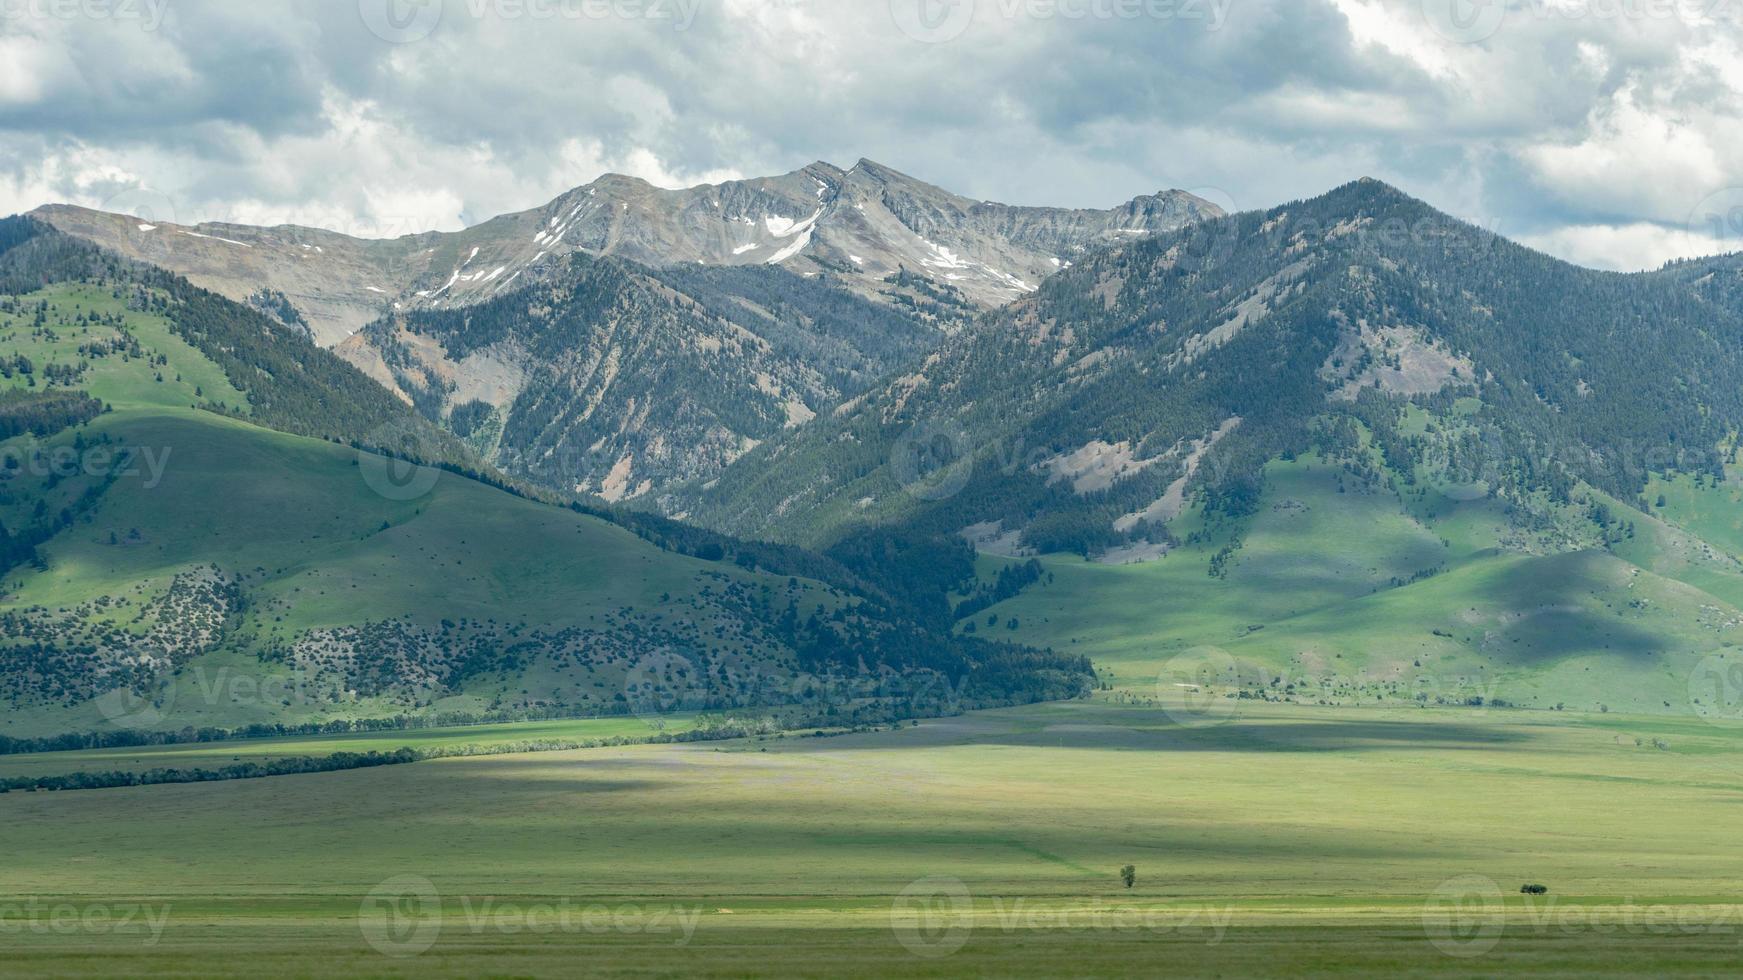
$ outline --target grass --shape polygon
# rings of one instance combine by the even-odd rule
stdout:
[[[191,592],[184,580],[218,570],[235,588],[238,603],[222,615],[223,640],[182,658],[169,690],[153,693],[159,718],[127,722],[151,730],[388,717],[410,710],[482,713],[560,704],[582,713],[614,709],[646,657],[673,649],[696,670],[729,668],[743,681],[793,675],[791,654],[769,636],[768,625],[790,603],[800,618],[833,612],[844,600],[829,586],[663,551],[614,524],[513,496],[452,474],[423,469],[408,481],[383,459],[326,442],[279,433],[194,407],[195,402],[247,407],[218,366],[176,336],[163,316],[137,311],[105,287],[64,283],[13,300],[12,313],[0,313],[0,347],[28,358],[36,370],[0,381],[14,386],[47,385],[48,365],[83,368],[76,384],[114,409],[88,425],[44,439],[26,436],[7,444],[26,465],[0,475],[0,520],[13,529],[39,524],[69,507],[76,520],[38,549],[46,567],[15,567],[0,590],[0,613],[32,617],[32,632],[15,646],[29,663],[7,662],[6,671],[23,674],[56,668],[55,658],[31,652],[40,641],[58,649],[96,647],[98,628],[113,625],[141,637],[153,622],[140,614],[154,602]],[[296,666],[273,654],[317,632],[367,626],[428,637],[453,625],[461,632],[442,641],[486,662],[467,671],[457,690],[438,683],[381,693],[347,672],[340,653],[308,654]],[[95,701],[42,696],[40,690],[0,711],[0,734],[25,737],[108,729],[112,720]],[[58,474],[34,461],[59,450],[84,463],[91,445],[106,461],[125,449],[134,461],[89,507],[80,498],[102,482],[87,466]],[[123,346],[99,356],[91,352],[116,340]],[[667,676],[642,684],[683,685]],[[92,313],[122,324],[87,322]],[[344,641],[325,633],[331,651]]]
[[[91,473],[54,474],[33,463],[6,474],[0,489],[0,520],[12,528],[31,526],[68,507],[76,508],[76,522],[39,548],[47,568],[16,567],[0,591],[0,612],[50,618],[54,643],[89,646],[91,624],[113,624],[139,635],[149,627],[138,611],[175,592],[177,579],[217,567],[235,583],[242,603],[226,620],[224,642],[190,659],[161,697],[163,718],[138,727],[170,729],[392,716],[406,710],[484,712],[555,703],[586,711],[612,708],[642,656],[681,642],[690,662],[730,665],[743,676],[786,669],[782,653],[759,634],[754,615],[730,604],[796,602],[799,617],[835,609],[842,600],[828,587],[662,551],[613,524],[521,499],[457,476],[426,469],[427,493],[382,492],[382,471],[395,464],[327,442],[282,434],[191,406],[197,401],[245,405],[218,367],[172,333],[167,319],[133,310],[101,287],[63,284],[21,298],[17,313],[0,315],[0,344],[29,358],[42,378],[48,364],[85,366],[78,384],[114,409],[78,431],[8,443],[19,459],[95,445],[107,460],[125,449],[134,460],[89,508],[79,498],[101,481]],[[503,667],[473,671],[459,689],[383,694],[354,690],[351,678],[321,677],[262,655],[310,633],[370,623],[429,632],[457,622]],[[39,699],[12,702],[0,716],[0,733],[24,737],[106,729],[111,720],[97,703]],[[136,353],[89,356],[88,349],[120,337],[138,342]],[[583,636],[562,650],[524,635],[533,630]],[[90,313],[122,317],[123,327],[84,322]],[[31,377],[16,372],[3,383],[26,387]],[[48,304],[43,328],[33,323],[38,304]],[[83,627],[65,620],[67,609],[85,618]],[[640,633],[623,633],[632,617]]]
[[[61,608],[104,599],[129,598],[134,605],[114,608],[108,618],[125,624],[138,604],[169,591],[176,574],[214,564],[239,575],[248,603],[222,647],[191,661],[176,679],[169,727],[231,727],[260,722],[392,716],[405,708],[398,700],[347,697],[259,658],[258,652],[312,630],[394,619],[432,630],[443,621],[495,622],[502,632],[524,623],[544,630],[603,629],[612,616],[636,615],[650,629],[694,636],[697,644],[746,663],[773,658],[730,632],[709,636],[726,618],[713,599],[733,584],[798,602],[802,611],[836,604],[828,588],[803,579],[795,593],[787,579],[662,551],[614,524],[518,498],[450,474],[441,474],[424,496],[402,501],[378,494],[360,472],[359,453],[329,443],[260,430],[243,422],[191,413],[108,416],[91,426],[125,445],[151,447],[166,461],[156,485],[124,476],[89,515],[43,547],[49,570],[15,570],[0,609]],[[431,703],[436,710],[490,710],[510,703],[611,701],[632,661],[600,654],[573,670],[489,671],[461,692]],[[0,717],[0,733],[21,736],[99,729],[107,723],[95,705],[20,707]],[[276,685],[287,697],[233,697],[230,682]]]
[[[84,378],[75,385],[120,411],[133,409],[184,410],[195,404],[220,403],[247,411],[247,397],[232,386],[220,367],[173,332],[168,318],[128,308],[126,298],[114,296],[109,288],[77,283],[54,284],[20,298],[29,307],[22,313],[10,314],[0,311],[0,341],[8,352],[24,355],[40,370],[50,364],[89,363]],[[162,357],[167,363],[162,365],[114,354],[99,358],[82,358],[78,348],[131,334],[149,358]],[[101,324],[68,325],[55,322],[93,314],[122,317],[123,331]],[[49,303],[48,331],[34,330],[34,306],[39,303]],[[0,383],[24,388],[28,378],[17,375]]]
[[[1092,700],[982,712],[875,733],[619,747],[438,760],[367,770],[201,784],[0,796],[0,975],[542,975],[1219,975],[1726,974],[1738,958],[1743,860],[1733,840],[1743,798],[1743,730],[1693,718],[1690,678],[1698,661],[1734,650],[1743,584],[1734,560],[1736,487],[1680,479],[1650,488],[1667,502],[1611,547],[1543,548],[1563,527],[1520,528],[1494,501],[1363,485],[1310,456],[1274,464],[1240,549],[1209,574],[1229,534],[1190,511],[1174,529],[1206,536],[1156,562],[1116,567],[1050,555],[1043,582],[978,617],[978,632],[1091,655],[1111,689]],[[406,501],[373,490],[355,452],[190,409],[194,395],[237,403],[215,368],[150,317],[127,312],[129,332],[168,363],[161,383],[136,360],[93,363],[84,385],[117,408],[84,433],[167,453],[160,483],[127,477],[44,550],[49,569],[11,574],[0,612],[163,594],[177,574],[213,562],[239,575],[248,600],[229,625],[231,642],[193,659],[167,694],[164,728],[389,714],[399,707],[367,697],[313,704],[279,687],[259,651],[297,632],[389,618],[425,625],[461,618],[589,627],[628,611],[706,633],[719,625],[703,595],[729,582],[779,596],[787,581],[658,551],[616,527],[446,476]],[[630,718],[0,756],[0,775],[221,765],[286,756],[648,735],[647,721]],[[433,707],[474,710],[624,688],[625,666],[598,659],[583,676],[545,668],[484,674]],[[29,736],[104,725],[97,709],[38,705],[0,713],[0,731]],[[65,359],[88,337],[41,337],[12,321],[0,333],[39,363]],[[81,478],[38,487],[20,475],[0,513],[11,527],[32,494],[75,500]],[[57,307],[114,311],[107,293],[69,286],[47,296]],[[1221,659],[1237,666],[1246,700],[1186,669]],[[389,952],[440,911],[428,951],[398,959]],[[799,585],[806,606],[834,601],[814,582]],[[1517,894],[1526,881],[1551,886],[1541,900]],[[1137,888],[1120,885],[1122,865],[1137,865]]]
[[[0,796],[10,846],[0,907],[28,898],[85,909],[143,903],[168,910],[162,935],[13,931],[5,970],[64,972],[218,973],[244,947],[255,972],[452,975],[483,972],[639,974],[1109,975],[1162,969],[1189,975],[1356,971],[1451,976],[1527,968],[1553,975],[1721,971],[1736,953],[1741,856],[1730,843],[1743,785],[1735,763],[1743,731],[1679,719],[1525,711],[1319,707],[1237,701],[1211,715],[1102,700],[983,712],[875,734],[616,748],[433,761],[378,770],[199,785]],[[427,954],[388,959],[368,944],[362,924],[378,921],[372,889],[426,878],[441,902],[440,934]],[[1494,881],[1500,904],[1479,904],[1454,937],[1482,937],[1485,922],[1501,929],[1493,949],[1477,960],[1449,956],[1433,943],[1445,899],[1470,880]],[[967,925],[966,946],[938,959],[914,955],[901,937],[932,951]],[[648,932],[655,914],[692,917],[694,934]],[[590,932],[579,922],[590,909],[624,924]],[[1550,896],[1529,901],[1515,892],[1526,880],[1549,884]],[[1117,870],[1135,863],[1139,886],[1123,889]]]
[[[1088,655],[1112,687],[1142,698],[1179,681],[1183,666],[1220,660],[1239,665],[1249,684],[1305,700],[1347,704],[1382,701],[1495,699],[1541,708],[1694,714],[1690,685],[1705,658],[1729,654],[1742,639],[1743,613],[1727,596],[1743,601],[1743,573],[1678,525],[1641,517],[1634,534],[1611,547],[1547,553],[1497,547],[1515,531],[1495,501],[1452,501],[1427,489],[1406,499],[1341,478],[1338,470],[1307,457],[1270,466],[1259,508],[1222,576],[1209,574],[1225,538],[1212,534],[1152,562],[1107,566],[1071,556],[1043,556],[1044,581],[975,617],[978,633]],[[1009,560],[982,556],[981,575],[987,579]],[[1182,517],[1180,534],[1197,527],[1198,514]],[[1704,493],[1714,499],[1733,490],[1709,487]]]
[[[327,756],[339,752],[391,752],[403,747],[426,750],[474,747],[485,750],[535,741],[566,742],[618,739],[643,739],[663,733],[677,734],[694,728],[695,717],[676,715],[660,718],[624,717],[544,721],[275,738],[230,739],[222,741],[0,755],[0,778],[19,776],[51,776],[79,772],[142,771],[161,768],[216,769],[239,762],[261,762],[282,758]]]

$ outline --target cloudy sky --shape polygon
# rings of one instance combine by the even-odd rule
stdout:
[[[1167,187],[1188,188],[1231,208],[1257,208],[1316,194],[1362,174],[1382,178],[1478,224],[1587,265],[1641,269],[1675,256],[1743,247],[1743,0],[272,0],[0,0],[0,214],[61,200],[181,221],[294,222],[377,236],[456,227],[537,204],[612,170],[671,186],[788,171],[820,158],[846,166],[865,156],[970,196],[1016,203],[1105,206]]]

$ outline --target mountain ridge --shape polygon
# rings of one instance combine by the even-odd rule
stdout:
[[[846,170],[820,161],[781,175],[668,190],[627,175],[607,174],[530,209],[498,215],[456,232],[422,232],[375,240],[294,224],[260,227],[224,223],[174,224],[54,203],[30,212],[66,232],[174,271],[239,302],[262,288],[282,293],[307,320],[317,341],[329,347],[393,309],[452,307],[500,294],[521,277],[541,274],[543,260],[577,250],[659,266],[696,262],[714,265],[786,264],[801,275],[833,270],[873,298],[889,291],[881,280],[903,268],[932,280],[976,307],[993,306],[1021,294],[1073,252],[1119,235],[1162,230],[1221,211],[1213,204],[1178,190],[1143,196],[1105,210],[1012,206],[966,198],[865,159]],[[963,232],[946,219],[975,226]]]

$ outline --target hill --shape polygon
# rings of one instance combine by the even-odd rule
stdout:
[[[688,486],[675,499],[701,523],[833,550],[873,537],[900,536],[911,564],[978,550],[982,580],[958,586],[958,627],[1077,651],[1126,668],[1124,681],[1148,691],[1175,655],[1211,647],[1262,676],[1339,676],[1351,688],[1411,698],[1425,686],[1506,674],[1519,702],[1687,711],[1689,671],[1732,643],[1740,598],[1738,548],[1657,488],[1732,493],[1733,435],[1743,421],[1743,314],[1735,302],[1736,263],[1720,260],[1631,276],[1576,268],[1459,222],[1378,182],[1360,181],[1313,200],[1224,218],[1098,252],[950,340],[914,371],[847,404],[817,424],[749,454],[714,484]]]
[[[170,732],[477,718],[787,705],[849,721],[1070,693],[1085,681],[1082,661],[960,639],[926,626],[834,564],[789,549],[755,546],[641,517],[625,526],[580,506],[560,507],[467,476],[459,455],[418,466],[375,454],[365,436],[386,424],[423,446],[445,446],[409,410],[336,357],[258,313],[42,229],[11,222],[0,259],[0,294],[0,417],[13,435],[0,444],[0,515],[8,558],[0,607],[0,735],[41,737],[71,731]],[[249,339],[265,330],[277,358],[252,357]]]

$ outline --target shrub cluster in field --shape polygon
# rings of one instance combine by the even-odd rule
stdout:
[[[38,392],[13,389],[0,392],[0,441],[27,433],[43,438],[69,427],[90,421],[103,411],[103,404],[82,391],[64,389]]]
[[[215,647],[223,635],[225,622],[241,601],[236,582],[214,564],[177,573],[163,592],[149,597],[106,596],[69,608],[29,607],[0,613],[0,700],[13,706],[45,701],[71,705],[119,688],[141,693],[162,674]]]

